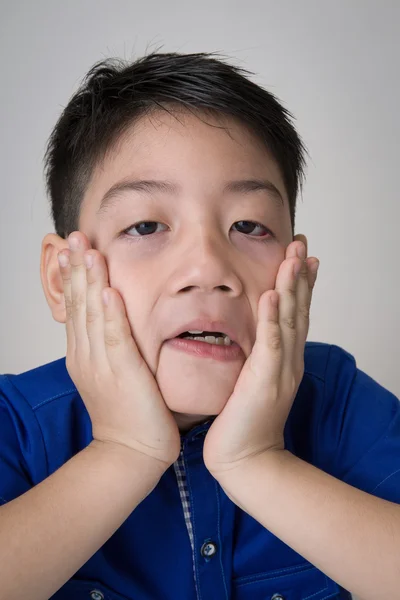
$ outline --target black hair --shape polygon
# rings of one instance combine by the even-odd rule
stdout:
[[[214,52],[185,54],[152,52],[132,62],[117,58],[110,58],[97,62],[89,71],[63,111],[49,137],[44,158],[46,187],[51,204],[51,214],[56,233],[65,239],[73,230],[78,230],[81,203],[94,169],[124,132],[141,117],[152,112],[178,106],[194,113],[232,116],[251,129],[263,143],[279,166],[289,201],[292,233],[294,229],[297,194],[303,187],[306,148],[292,123],[293,117],[274,95],[249,79],[250,71],[230,64]]]

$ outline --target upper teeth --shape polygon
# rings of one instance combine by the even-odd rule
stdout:
[[[231,345],[231,341],[229,337],[225,334],[223,334],[223,338],[219,337],[211,336],[199,337],[201,338],[195,337],[193,338],[194,340],[205,341],[205,342],[220,345]],[[197,334],[201,334],[204,332],[200,330],[188,330],[188,333],[196,335]],[[190,339],[192,338],[187,338]]]

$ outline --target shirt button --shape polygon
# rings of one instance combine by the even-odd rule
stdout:
[[[101,591],[97,590],[93,590],[90,592],[90,596],[91,600],[104,600],[104,595]]]
[[[274,594],[271,598],[271,600],[285,600],[284,596],[278,593]]]
[[[217,551],[217,547],[215,543],[213,542],[206,542],[202,545],[201,550],[201,555],[206,558],[209,558],[215,555]]]

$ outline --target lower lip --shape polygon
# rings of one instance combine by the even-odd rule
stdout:
[[[206,342],[199,341],[182,338],[174,338],[164,342],[169,346],[177,350],[180,350],[198,357],[210,358],[221,361],[234,361],[244,357],[241,347],[237,344],[233,342],[229,346],[225,345],[210,344]]]

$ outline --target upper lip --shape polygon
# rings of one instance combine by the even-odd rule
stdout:
[[[240,346],[238,335],[234,328],[227,322],[223,320],[214,320],[206,318],[198,318],[177,327],[171,334],[170,339],[177,337],[182,333],[191,330],[220,332],[227,335],[231,340]]]

